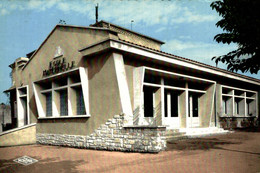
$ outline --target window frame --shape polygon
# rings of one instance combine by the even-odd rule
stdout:
[[[87,68],[79,67],[71,70],[50,76],[37,81],[33,82],[33,87],[36,100],[36,104],[39,116],[38,119],[42,119],[65,118],[75,118],[90,117],[89,106],[88,79]],[[85,110],[85,114],[81,115],[77,114],[77,108],[71,104],[75,103],[76,94],[72,92],[77,87],[81,87],[83,97]],[[46,110],[46,98],[44,99],[46,93],[51,93],[52,97],[52,116],[48,116]],[[60,94],[59,92],[62,92],[62,90],[66,90],[67,94],[67,100],[66,97],[67,109],[66,113],[62,112],[61,108],[62,106]],[[51,87],[45,88],[43,84],[47,83],[51,83]],[[71,79],[76,76],[74,75],[79,75],[80,81]],[[60,80],[68,80],[60,85],[57,81]],[[55,79],[59,79],[56,81],[55,83]]]

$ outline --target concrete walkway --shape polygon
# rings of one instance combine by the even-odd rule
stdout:
[[[114,152],[79,149],[52,146],[34,145],[0,148],[0,172],[36,172],[40,173],[45,172],[59,173],[66,172],[144,172],[163,172],[167,173],[174,172],[194,172],[221,173],[226,172],[233,173],[260,173],[260,132],[236,132],[234,133],[205,137],[194,139],[188,139],[169,142],[167,151],[161,152],[158,154],[148,154],[132,153]],[[29,156],[38,160],[38,162],[31,165],[24,166],[14,162],[12,160],[25,155]]]

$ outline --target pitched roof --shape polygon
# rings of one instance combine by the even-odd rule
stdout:
[[[56,29],[56,28],[61,27],[68,27],[75,28],[90,29],[100,30],[112,32],[116,33],[116,32],[111,30],[107,28],[103,28],[93,27],[89,26],[91,27],[81,26],[71,25],[67,25],[57,24],[52,30],[49,34],[41,44],[38,49],[37,49],[31,54],[29,59],[27,63],[24,65],[23,70],[34,57],[40,49],[52,34]]]
[[[150,48],[145,46],[130,42],[120,39],[116,41],[120,41],[128,44],[137,46],[143,48],[147,50],[151,50],[151,51],[159,53],[163,55],[165,55],[171,58],[177,59],[183,61],[198,65],[212,69],[240,77],[258,82],[260,82],[260,79],[258,79],[244,75],[243,75],[225,70],[220,68],[209,65],[204,63],[179,56],[165,52],[155,49]],[[69,25],[61,25],[59,24],[54,27],[54,28],[46,38],[41,44],[37,50],[32,54],[28,62],[24,65],[23,70],[35,55],[38,51],[44,44],[57,27],[72,27],[77,28],[88,29],[103,30],[116,33],[116,32],[108,28],[93,27],[91,27],[95,25],[91,25],[90,27],[81,26]],[[126,29],[127,30],[130,32],[132,32],[148,38],[153,39],[149,37],[133,31]],[[113,25],[120,28],[125,29],[125,28],[112,24]],[[101,21],[99,22],[103,22],[107,23],[109,22]],[[158,40],[156,41],[158,41],[162,43],[165,43]],[[111,24],[110,22],[109,24]],[[155,40],[157,39],[154,39]]]
[[[148,39],[152,40],[161,44],[165,44],[166,43],[162,41],[148,36],[140,33],[138,32],[136,32],[132,30],[122,27],[106,21],[102,20],[98,22],[94,24],[93,24],[89,26],[93,26],[97,27],[101,24],[104,23],[109,25],[112,26],[116,27],[120,29],[125,30],[129,32],[133,33],[142,37],[144,37]]]

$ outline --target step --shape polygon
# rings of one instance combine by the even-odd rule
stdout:
[[[214,127],[212,128],[207,128],[203,129],[203,128],[196,130],[195,128],[194,130],[190,129],[187,131],[186,130],[186,135],[190,138],[195,138],[193,137],[197,138],[195,137],[205,136],[219,134],[229,133],[229,131],[227,130],[225,130],[221,128]]]
[[[171,136],[166,137],[167,142],[168,141],[177,140],[188,139],[188,135],[187,137],[185,134],[181,135]]]
[[[166,132],[169,133],[167,132],[172,133],[180,132],[180,129],[167,129]]]
[[[173,132],[175,133],[172,132],[168,132],[168,134],[167,132],[165,136],[172,136],[185,135],[187,133],[183,132]]]
[[[166,135],[166,140],[169,141],[174,140],[178,140],[192,138],[196,138],[198,137],[211,135],[220,134],[229,133],[230,131],[222,129],[222,128],[215,127],[211,127],[209,128],[195,128],[179,129],[175,129],[172,131],[167,130]]]

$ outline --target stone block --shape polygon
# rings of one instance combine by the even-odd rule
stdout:
[[[108,128],[107,125],[104,124],[99,127],[103,130],[106,130]]]
[[[125,145],[124,147],[128,149],[131,149],[133,147],[130,145]]]
[[[110,123],[109,128],[116,128],[116,124],[111,124]]]
[[[80,142],[84,141],[84,137],[82,136],[77,136],[76,139],[76,141],[82,141]]]
[[[124,135],[113,135],[114,138],[124,138]]]
[[[148,145],[149,143],[149,141],[147,140],[145,140],[143,141],[142,142],[143,145]]]
[[[156,146],[158,144],[157,141],[153,141],[150,143],[154,146]]]
[[[112,123],[107,121],[105,124],[106,125],[110,125]]]
[[[86,142],[90,143],[94,143],[94,140],[89,140]]]
[[[100,133],[100,135],[105,134],[109,133],[108,132],[108,130],[101,130]]]
[[[106,137],[109,138],[113,138],[113,135],[111,134],[107,134]]]
[[[135,140],[128,140],[127,143],[132,145],[135,144]]]
[[[119,119],[120,117],[120,115],[115,115],[114,117],[115,119]]]
[[[120,131],[118,130],[113,130],[113,134],[115,135],[120,133]]]
[[[115,138],[114,141],[116,143],[121,143],[122,141],[123,140],[119,138]]]
[[[113,143],[114,140],[110,139],[104,140],[108,143]]]

